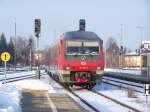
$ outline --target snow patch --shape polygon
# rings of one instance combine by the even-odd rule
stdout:
[[[50,85],[45,82],[42,81],[37,79],[28,79],[24,80],[11,83],[17,86],[22,89],[38,90],[49,90],[53,89]]]
[[[109,68],[105,68],[104,71],[107,72],[111,72],[124,73],[136,75],[141,75],[141,70],[139,69],[115,69]]]
[[[20,104],[21,92],[16,86],[6,84],[4,85],[1,84],[0,87],[0,112],[21,112]]]

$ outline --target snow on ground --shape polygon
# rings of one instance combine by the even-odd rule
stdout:
[[[58,84],[47,75],[43,75],[42,77],[41,75],[41,80],[37,79],[27,79],[14,82],[7,84],[4,85],[0,84],[0,112],[20,112],[20,104],[19,106],[21,95],[21,90],[23,89],[42,90],[48,90],[49,93],[60,93],[60,95],[65,93],[72,97],[75,101],[88,110],[90,110],[90,112],[92,112],[92,110],[91,110],[77,98],[65,90]],[[95,89],[100,92],[113,98],[119,100],[119,101],[127,104],[144,112],[148,112],[149,109],[150,111],[150,97],[148,103],[145,102],[145,96],[142,94],[134,94],[137,96],[134,98],[128,98],[127,96],[127,92],[124,90],[120,90],[120,88],[119,88],[105,84],[102,83],[102,84],[96,86]],[[102,112],[127,112],[129,111],[125,108],[120,106],[109,100],[107,100],[104,98],[94,94],[87,91],[79,91],[81,90],[75,92],[87,101],[97,108]],[[27,72],[25,73],[21,73],[24,74],[28,74]],[[16,72],[15,77],[17,74]]]
[[[20,103],[21,93],[20,89],[15,86],[7,84],[0,84],[0,112],[21,112]]]
[[[115,69],[109,68],[105,68],[104,71],[107,72],[113,72],[122,73],[126,73],[136,75],[141,75],[141,70],[139,69]]]
[[[149,112],[150,108],[150,96],[148,96],[148,102],[146,102],[146,96],[144,94],[138,93],[133,93],[133,97],[128,97],[128,91],[124,89],[121,89],[118,87],[103,83],[100,83],[102,84],[96,86],[95,89],[96,90],[101,93],[103,93],[103,94],[115,99],[116,99],[121,102],[126,104],[127,105],[131,106],[143,112]]]
[[[21,112],[20,102],[21,96],[21,91],[24,89],[39,90],[51,90],[51,92],[53,88],[49,85],[50,84],[46,82],[41,80],[35,79],[25,79],[27,80],[23,80],[14,82],[7,84],[0,84],[0,112]]]
[[[11,83],[11,84],[16,86],[22,89],[38,90],[48,90],[46,91],[50,90],[54,90],[53,89],[49,84],[49,83],[43,81],[38,79],[27,79],[19,81],[18,81]]]
[[[83,91],[77,91],[75,92],[79,95],[95,107],[101,112],[128,112],[129,110],[123,107],[122,107],[119,105],[113,102],[112,101],[105,98],[101,96],[94,94],[90,93],[92,92],[85,91],[81,90]]]
[[[34,79],[28,79],[30,80],[25,80],[21,82],[18,81],[13,83],[2,84],[2,80],[0,83],[0,112],[21,112],[20,104],[21,94],[21,90],[25,88],[34,89],[32,88],[37,89],[37,88],[40,89],[51,89],[45,84],[43,83],[45,82],[40,82],[38,79],[38,81]],[[15,77],[24,76],[28,75],[35,74],[35,71],[29,71],[27,72],[21,72],[17,73],[7,74],[7,78],[11,78]],[[0,76],[0,80],[4,78],[1,76]],[[45,71],[41,71],[42,74]]]
[[[78,91],[77,89],[76,93],[85,100],[98,109],[102,112],[128,112],[129,110],[109,100],[104,99],[106,98],[100,97],[100,96],[87,91],[82,91],[84,90],[80,91],[80,90]],[[70,93],[65,90],[57,83],[53,80],[51,78],[43,76],[45,77],[43,78],[46,82],[47,78],[49,80],[49,84],[54,88],[50,90],[49,89],[49,93],[66,93],[70,96],[78,103],[85,108],[89,110],[91,111],[89,112],[92,112],[92,110],[91,110],[77,98]]]
[[[66,93],[64,94],[68,94],[70,96],[78,103],[82,106],[84,107],[91,112],[93,112],[91,109],[84,104],[77,98],[72,95],[68,92],[62,87],[48,76],[49,75],[45,75],[41,77],[41,80],[37,79],[27,79],[11,83],[11,84],[16,86],[22,89],[26,89],[37,90],[48,90],[49,93],[59,93],[60,95]]]

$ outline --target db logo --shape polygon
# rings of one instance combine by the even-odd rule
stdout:
[[[81,62],[81,65],[86,65],[86,62]]]
[[[86,56],[81,56],[81,60],[84,61],[86,60]]]

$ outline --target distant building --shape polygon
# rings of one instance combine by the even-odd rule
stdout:
[[[140,67],[141,65],[141,56],[135,52],[130,52],[132,53],[127,53],[123,55],[123,62],[122,60],[123,64],[123,68],[131,68]]]
[[[146,74],[147,75],[148,66],[150,66],[150,53],[143,53],[139,54],[132,52],[133,53],[128,53],[123,55],[123,68],[129,68],[129,69],[133,68],[137,68],[141,69],[141,72],[144,76]]]
[[[105,67],[108,68],[129,68],[127,69],[137,68],[141,69],[141,73],[145,75],[146,73],[147,75],[148,71],[147,69],[149,65],[150,67],[150,41],[143,41],[141,46],[140,49],[137,49],[136,52],[125,53],[125,51],[122,55],[122,58],[120,58],[121,56],[119,51],[119,47],[115,44],[111,44],[109,48],[106,50],[105,57],[105,65],[106,63]]]

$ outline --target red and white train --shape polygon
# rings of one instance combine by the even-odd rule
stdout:
[[[49,49],[46,55],[46,60],[48,67],[47,71],[49,71],[52,76],[59,81],[68,85],[84,85],[89,88],[91,88],[97,83],[101,81],[104,71],[104,57],[103,44],[103,40],[97,36],[98,35],[93,32],[87,31],[85,31],[85,20],[81,19],[80,22],[80,26],[78,31],[72,31],[64,33],[59,41]]]

